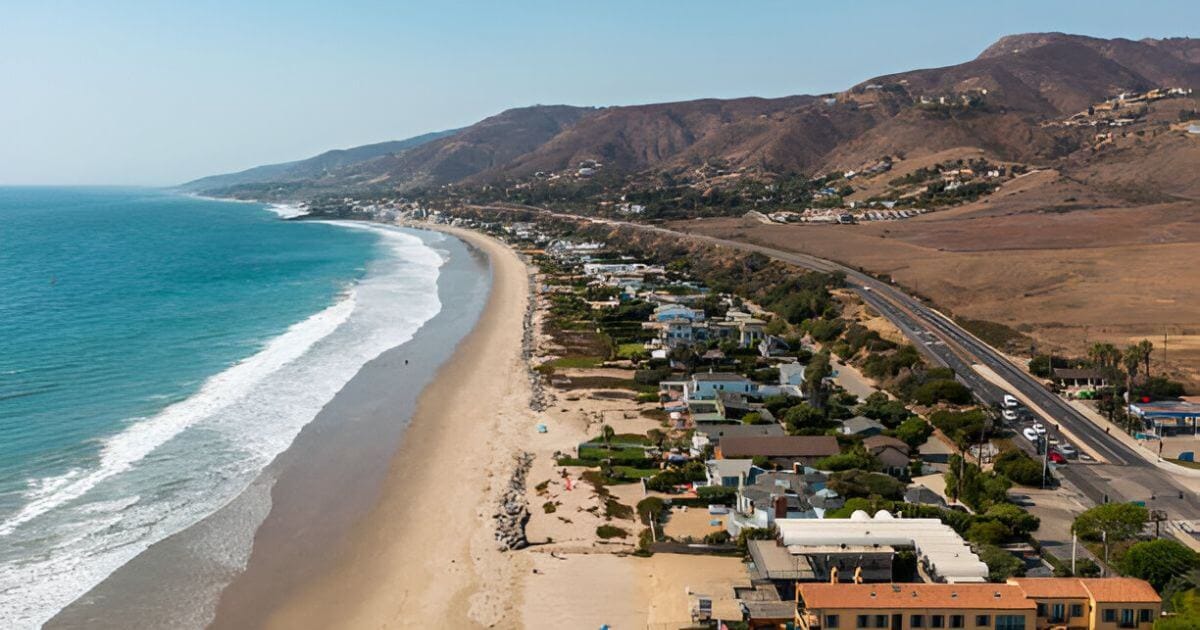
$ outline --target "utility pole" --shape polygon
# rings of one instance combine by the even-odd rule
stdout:
[[[1073,534],[1072,545],[1071,568],[1071,572],[1073,576],[1076,574],[1077,535],[1077,534]]]
[[[1046,481],[1048,474],[1048,433],[1039,435],[1039,446],[1043,452],[1043,471],[1041,487],[1045,489],[1046,485]]]

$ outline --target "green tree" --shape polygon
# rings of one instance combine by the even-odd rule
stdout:
[[[980,558],[989,568],[989,580],[993,582],[1003,582],[1012,577],[1021,575],[1023,568],[1023,563],[1012,554],[996,546],[987,544],[978,546],[977,552]]]
[[[1138,542],[1131,546],[1121,559],[1118,568],[1123,575],[1143,579],[1160,591],[1176,576],[1184,575],[1200,566],[1200,556],[1186,546],[1176,541],[1168,539],[1157,539],[1149,541]]]
[[[1011,535],[1011,531],[1003,524],[997,521],[978,521],[970,526],[966,533],[966,539],[977,544],[992,545],[999,545],[1004,543]]]
[[[615,435],[615,432],[613,428],[607,424],[603,424],[601,428],[601,438],[606,447],[604,448],[611,450],[611,442]]]
[[[1014,534],[1024,536],[1036,531],[1040,525],[1040,519],[1016,505],[1009,503],[1003,503],[990,506],[984,514],[984,517],[998,521],[1011,529]]]
[[[894,437],[903,441],[911,448],[916,449],[925,442],[932,433],[933,429],[926,421],[919,417],[915,416],[911,416],[893,430]]]
[[[1144,507],[1131,503],[1109,503],[1093,507],[1078,515],[1072,524],[1072,532],[1087,540],[1099,541],[1106,535],[1110,542],[1127,540],[1136,536],[1144,529],[1149,517],[1148,510]]]

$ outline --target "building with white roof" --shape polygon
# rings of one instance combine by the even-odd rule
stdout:
[[[848,519],[775,519],[780,541],[793,554],[802,555],[807,548],[816,546],[847,545],[872,545],[913,548],[922,566],[932,579],[942,582],[955,583],[987,582],[988,567],[962,538],[950,527],[937,518],[897,518],[885,511],[878,511],[874,517],[859,509]]]

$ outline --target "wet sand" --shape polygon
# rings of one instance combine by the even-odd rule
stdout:
[[[210,624],[220,607],[219,624],[227,617],[238,627],[260,627],[269,612],[317,576],[341,562],[347,535],[378,503],[420,395],[478,321],[489,297],[489,262],[485,253],[457,239],[428,234],[431,246],[446,251],[450,257],[440,272],[437,286],[443,309],[409,341],[368,362],[268,468],[235,500],[198,524],[157,543],[58,614],[46,627],[74,628],[200,628]]]
[[[480,320],[421,394],[415,412],[380,487],[377,502],[338,545],[328,566],[299,577],[282,571],[289,563],[254,563],[221,597],[214,628],[373,628],[513,626],[519,613],[518,577],[526,571],[527,557],[499,552],[492,538],[492,511],[501,486],[507,483],[523,435],[532,431],[534,420],[529,408],[529,385],[521,355],[522,325],[528,290],[528,271],[517,255],[498,241],[469,232],[448,230],[488,255],[492,270],[492,289]],[[272,542],[264,525],[254,545],[288,545],[286,540]],[[297,515],[286,516],[294,529]],[[280,590],[280,580],[290,585]]]

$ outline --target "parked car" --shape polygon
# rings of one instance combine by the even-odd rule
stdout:
[[[1030,427],[1026,427],[1022,432],[1025,437],[1032,442],[1037,442],[1039,438],[1038,433],[1034,429]]]
[[[1004,409],[1002,412],[1002,416],[1005,421],[1012,422],[1016,422],[1018,419],[1018,415],[1015,410],[1009,409]]]
[[[1079,453],[1074,447],[1067,443],[1062,443],[1057,446],[1057,451],[1061,453],[1065,458],[1072,459],[1079,457]]]
[[[1055,450],[1051,449],[1048,454],[1048,457],[1051,462],[1055,464],[1063,465],[1067,463],[1067,460],[1062,454]]]
[[[1031,427],[1037,434],[1042,435],[1046,434],[1047,431],[1045,426],[1040,423],[1034,423]]]
[[[1013,396],[1009,394],[1005,394],[1003,397],[1003,406],[1009,409],[1013,409],[1019,406],[1019,401]]]

